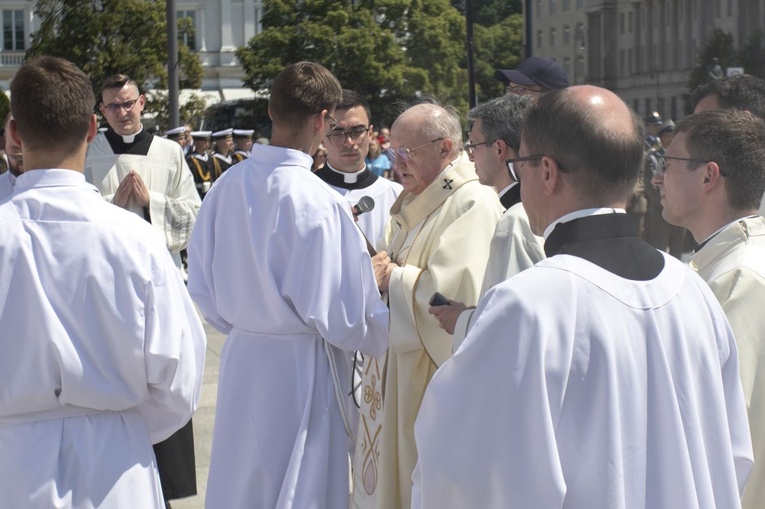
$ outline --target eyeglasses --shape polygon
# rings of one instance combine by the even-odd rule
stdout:
[[[329,127],[330,132],[333,128],[334,130],[338,122],[335,118],[328,113],[324,115],[326,120],[327,118],[330,122]]]
[[[521,182],[515,170],[514,165],[516,163],[541,159],[545,154],[537,154],[523,157],[519,157],[506,160],[505,162],[511,177],[515,182]]]
[[[709,161],[692,158],[690,158],[667,156],[657,155],[656,158],[660,165],[660,171],[664,174],[667,170],[667,161],[670,160],[686,161],[691,162],[698,164],[705,164]],[[726,176],[721,170],[720,173],[721,175]]]
[[[465,145],[466,150],[469,155],[472,155],[474,152],[476,147],[483,145],[488,145],[493,144],[495,140],[490,140],[492,141],[488,141],[480,143],[472,143],[470,142]]]
[[[113,103],[103,106],[106,110],[113,114],[118,114],[123,108],[127,112],[131,111],[132,109],[138,101],[140,97],[139,98],[121,103]]]
[[[545,91],[541,87],[534,85],[535,88],[531,88],[527,86],[519,85],[507,85],[506,88],[506,93],[511,93],[517,95],[528,95],[539,94]]]
[[[396,159],[400,158],[404,161],[408,161],[411,160],[413,152],[421,148],[436,142],[442,141],[446,138],[442,137],[439,137],[416,147],[410,149],[402,147],[396,148],[390,148],[394,155]]]
[[[509,172],[512,179],[517,182],[520,182],[520,178],[515,170],[514,164],[522,162],[535,160],[540,159],[543,157],[547,157],[555,161],[558,168],[560,172],[565,173],[569,171],[567,167],[562,164],[557,160],[553,158],[547,154],[537,154],[528,156],[509,159],[505,161]]]
[[[349,137],[352,143],[359,143],[369,131],[369,127],[365,128],[361,127],[356,127],[352,129],[343,131],[335,131],[331,132],[326,135],[330,143],[335,146],[338,147],[342,146]]]

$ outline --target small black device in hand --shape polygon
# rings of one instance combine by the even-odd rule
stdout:
[[[446,297],[442,294],[438,292],[435,292],[431,298],[429,302],[430,306],[439,306],[448,305],[448,298]]]

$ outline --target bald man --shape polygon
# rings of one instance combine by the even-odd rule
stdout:
[[[734,338],[720,305],[704,282],[686,265],[640,240],[624,208],[642,163],[643,123],[614,93],[589,85],[545,93],[529,108],[518,156],[511,161],[533,232],[545,237],[546,260],[491,289],[479,302],[474,324],[460,348],[436,373],[425,393],[414,431],[420,461],[414,475],[413,508],[518,507],[583,509],[616,508],[740,507],[740,497],[753,464],[744,397],[738,377],[738,359]]]
[[[434,104],[418,104],[404,111],[393,123],[391,131],[391,147],[395,155],[394,169],[401,177],[404,190],[391,208],[391,216],[379,247],[381,252],[373,258],[380,290],[388,292],[390,312],[390,344],[385,375],[370,397],[381,397],[383,381],[385,397],[381,432],[374,422],[369,427],[371,439],[360,436],[356,451],[367,452],[368,461],[360,463],[365,485],[354,493],[354,507],[371,507],[359,503],[357,494],[377,492],[377,509],[407,509],[411,500],[411,477],[416,461],[413,428],[423,393],[435,371],[452,353],[452,338],[428,312],[430,297],[437,291],[469,306],[477,303],[489,255],[491,239],[503,209],[495,190],[480,183],[474,165],[463,151],[461,123],[456,111]],[[375,465],[379,449],[379,466]]]

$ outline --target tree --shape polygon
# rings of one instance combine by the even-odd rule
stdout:
[[[245,84],[256,91],[268,88],[273,77],[287,64],[305,60],[321,63],[334,73],[344,87],[354,89],[369,99],[376,126],[389,125],[396,116],[399,102],[415,100],[424,95],[433,95],[444,103],[456,106],[465,114],[468,104],[465,41],[466,24],[463,15],[447,0],[305,0],[297,3],[292,0],[266,0],[262,20],[263,30],[236,53],[246,73]],[[489,84],[493,78],[493,68],[489,71],[487,66],[495,65],[496,57],[491,54],[491,62],[483,65],[481,81],[486,97],[493,96],[498,83]],[[502,42],[498,36],[492,47],[504,52],[510,50],[513,42]],[[520,40],[520,30],[517,35],[504,33],[503,37],[509,41]],[[501,58],[505,63],[510,55],[504,53]]]
[[[733,36],[719,29],[715,29],[712,33],[707,43],[699,52],[697,56],[696,65],[689,75],[687,83],[688,93],[683,94],[683,100],[686,107],[686,114],[692,113],[693,105],[690,104],[690,93],[698,86],[706,82],[710,79],[707,73],[709,65],[713,58],[717,58],[721,67],[736,66],[738,63],[738,58],[734,47]]]
[[[38,55],[47,55],[67,58],[89,75],[98,96],[101,84],[106,77],[119,73],[128,75],[144,89],[147,84],[161,88],[167,88],[167,51],[166,6],[164,0],[39,0],[35,7],[35,14],[40,21],[40,28],[32,36],[32,42],[25,56],[27,60]],[[201,84],[203,72],[198,58],[181,45],[179,52],[181,88],[198,88]]]
[[[480,25],[475,26],[474,42],[475,52],[475,70],[476,92],[479,102],[484,102],[504,94],[504,84],[494,78],[496,69],[513,69],[522,61],[521,55],[523,31],[523,22],[521,14],[514,14],[504,19],[501,23],[488,27]]]
[[[760,78],[765,80],[765,53],[763,50],[763,30],[757,30],[750,34],[750,37],[738,53],[738,62],[744,69],[746,73]]]
[[[10,101],[5,91],[0,88],[0,122],[3,122],[8,114],[10,113]],[[0,147],[0,150],[4,150],[4,147]]]

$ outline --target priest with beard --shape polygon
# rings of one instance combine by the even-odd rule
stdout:
[[[201,202],[193,177],[185,160],[182,147],[176,142],[147,133],[140,121],[147,100],[139,91],[137,83],[125,75],[119,74],[107,78],[102,86],[100,110],[110,126],[104,131],[99,133],[88,149],[85,165],[85,178],[98,189],[105,200],[137,214],[150,223],[162,236],[178,268],[183,272],[180,253],[187,246]],[[192,423],[190,422],[167,440],[154,445],[163,490],[166,500],[196,495],[196,481]]]

